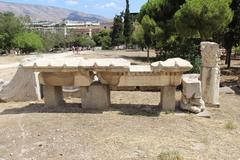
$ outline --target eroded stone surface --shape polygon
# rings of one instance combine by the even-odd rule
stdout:
[[[40,98],[40,90],[38,77],[38,73],[34,73],[33,71],[25,70],[21,67],[19,67],[16,73],[10,82],[4,82],[1,87],[1,84],[0,87],[0,101],[7,101],[5,102],[12,101],[32,101],[39,100]]]
[[[74,58],[62,58],[60,59],[43,59],[22,64],[23,68],[34,71],[41,72],[39,79],[41,83],[47,86],[80,86],[83,99],[83,107],[99,109],[104,108],[104,106],[109,106],[110,102],[108,94],[109,86],[120,87],[139,87],[143,86],[158,87],[163,87],[162,92],[162,99],[161,101],[163,110],[175,110],[175,94],[176,86],[181,84],[181,76],[183,72],[188,71],[193,67],[188,61],[178,58],[169,59],[163,62],[161,61],[153,63],[150,65],[131,65],[129,61],[119,58],[94,59]],[[97,79],[102,85],[90,85]],[[95,98],[98,96],[103,98]]]
[[[212,42],[201,42],[201,50],[202,62],[202,66],[205,67],[209,67],[213,68],[215,67],[219,67],[218,64],[220,60],[220,57],[221,53],[219,47],[220,46],[216,43]]]
[[[202,87],[202,91],[203,99],[207,105],[212,106],[219,106],[219,96],[220,76],[220,69],[218,64],[220,55],[220,51],[219,46],[217,43],[211,42],[202,42],[201,45],[202,64],[201,77]]]
[[[98,109],[103,110],[109,108],[111,103],[110,100],[110,89],[108,85],[104,85],[100,83],[96,82],[97,83],[93,83],[91,86],[87,87],[81,87],[80,90],[81,94],[82,108],[91,109]]]
[[[175,111],[175,107],[176,103],[175,99],[176,91],[176,87],[172,86],[165,86],[167,87],[162,87],[161,90],[161,101],[160,105],[163,111]]]
[[[60,86],[50,86],[46,85],[43,87],[44,101],[46,106],[49,107],[58,107],[64,104],[63,96],[62,87]]]
[[[198,78],[200,76],[196,74],[187,74],[182,76],[182,86],[183,88],[182,93],[182,97],[181,101],[180,106],[181,109],[191,111],[189,112],[199,113],[205,109],[205,104],[202,98],[201,85],[201,83]]]
[[[173,71],[182,72],[191,70],[193,66],[192,67],[191,63],[183,59],[179,58],[172,58],[170,59],[169,59],[165,61],[161,61],[155,62],[151,64],[151,67],[153,71],[159,71],[163,70],[168,71]]]

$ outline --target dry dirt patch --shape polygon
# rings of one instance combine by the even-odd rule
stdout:
[[[46,159],[53,160],[57,159],[62,160],[88,160],[97,159],[116,160],[120,159],[129,160],[157,160],[161,153],[168,153],[177,152],[186,159],[207,160],[207,159],[226,160],[238,160],[240,157],[240,95],[221,95],[221,108],[208,108],[212,115],[211,119],[201,118],[188,114],[180,116],[172,114],[159,113],[157,106],[160,100],[160,96],[158,92],[112,92],[112,108],[108,111],[103,112],[84,110],[80,107],[80,99],[66,99],[70,104],[63,107],[49,108],[44,107],[43,102],[5,103],[0,103],[0,159],[10,159],[17,160],[28,159],[39,160]],[[130,60],[134,63],[146,63],[140,60],[145,59],[146,53],[129,52],[121,51],[115,52],[111,51],[107,51],[82,54],[87,58],[118,57],[126,58]],[[7,70],[0,70],[0,77],[4,77],[7,81],[14,73],[14,69]],[[233,81],[236,75],[225,75],[221,77],[223,82]],[[16,62],[6,60],[4,63],[9,63]],[[179,92],[177,98],[181,98]]]
[[[210,108],[212,115],[212,119],[201,118],[191,115],[186,115],[180,116],[172,114],[159,113],[156,106],[159,102],[159,93],[151,92],[112,92],[112,97],[113,107],[108,111],[101,112],[91,111],[81,109],[79,99],[68,99],[72,104],[56,108],[45,108],[42,103],[38,104],[26,102],[24,103],[0,103],[0,157],[6,159],[35,159],[39,160],[46,159],[78,159],[87,160],[98,159],[115,160],[119,159],[154,160],[163,152],[176,151],[186,159],[199,159],[203,160],[210,159],[234,159],[238,160],[240,157],[240,116],[239,109],[240,103],[239,96],[235,95],[221,95],[221,101],[222,107],[218,109]],[[228,129],[225,127],[228,122],[233,122],[236,128],[232,129]]]

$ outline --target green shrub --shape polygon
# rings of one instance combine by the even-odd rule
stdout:
[[[14,37],[14,38],[12,42],[14,46],[14,47],[18,48],[25,53],[31,53],[29,52],[39,51],[43,49],[43,45],[42,40],[40,36],[34,32],[22,32],[18,34]]]
[[[232,130],[237,128],[237,127],[233,121],[230,121],[225,124],[225,129]]]
[[[165,43],[160,46],[162,47],[157,50],[159,50],[159,54],[157,55],[157,59],[160,60],[166,60],[170,58],[179,57],[186,60],[190,61],[193,66],[193,69],[189,72],[194,73],[200,73],[201,65],[200,45],[200,40],[198,39],[185,39],[181,40],[180,38],[174,38],[174,39]]]
[[[183,160],[185,159],[181,156],[179,152],[175,151],[166,151],[168,152],[163,152],[159,154],[158,159],[159,160]]]

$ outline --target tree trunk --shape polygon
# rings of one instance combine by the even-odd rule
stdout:
[[[226,49],[227,53],[226,58],[227,66],[228,70],[231,66],[231,57],[232,47],[230,47]]]
[[[149,49],[150,50],[148,46],[147,51],[147,61],[150,62],[149,55],[149,51],[150,53]]]
[[[226,50],[226,53],[225,64],[228,64],[228,54]]]

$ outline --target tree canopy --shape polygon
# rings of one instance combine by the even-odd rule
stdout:
[[[14,47],[12,41],[15,36],[19,33],[24,31],[24,26],[20,20],[11,13],[0,13],[0,48],[7,51],[8,52]]]
[[[90,38],[91,37],[86,36],[83,36],[79,37],[76,41],[76,45],[78,45],[82,47],[93,47],[97,44],[94,42],[95,41]]]
[[[176,32],[174,24],[174,16],[175,12],[179,9],[181,4],[182,4],[186,1],[184,0],[150,0],[142,6],[140,12],[139,17],[139,21],[143,26],[142,22],[146,21],[148,19],[150,19],[154,24],[155,22],[155,34],[153,34],[149,32],[144,29],[146,34],[150,33],[149,37],[154,36],[155,41],[154,42],[155,48],[160,48],[165,41],[166,41]],[[149,17],[146,19],[146,15],[147,16]],[[144,17],[145,17],[144,21],[143,21]]]
[[[133,28],[132,39],[133,44],[137,44],[138,45],[143,49],[145,46],[144,35],[144,31],[142,25],[138,22],[134,22]]]
[[[94,41],[95,41],[97,46],[102,46],[102,49],[110,49],[111,47],[111,40],[112,40],[110,36],[110,30],[104,29],[102,30],[98,33],[93,36]]]
[[[126,0],[126,7],[124,15],[124,33],[126,46],[128,49],[128,46],[130,42],[132,31],[132,21],[130,12],[129,7],[130,7],[129,4],[129,0]]]
[[[122,18],[123,15],[122,14],[120,15],[116,15],[114,18],[113,25],[113,29],[111,33],[111,40],[112,46],[118,46],[124,43],[124,39],[123,32],[124,30]]]
[[[230,6],[233,11],[234,15],[231,23],[228,25],[227,30],[224,35],[224,37],[223,44],[227,51],[226,63],[228,66],[228,68],[230,68],[231,62],[231,55],[233,46],[237,47],[238,44],[239,46],[240,40],[240,0],[233,0]]]
[[[41,37],[37,34],[33,32],[21,32],[16,35],[12,41],[12,42],[16,48],[19,48],[22,52],[27,53],[29,53],[37,50],[38,51],[39,51],[43,49],[43,45]]]
[[[181,9],[176,12],[174,18],[175,16],[175,23],[177,31],[183,36],[188,37],[199,37],[203,40],[207,40],[212,38],[213,33],[217,31],[222,30],[231,22],[233,15],[231,8],[229,7],[231,2],[230,0],[187,0],[181,7]]]

